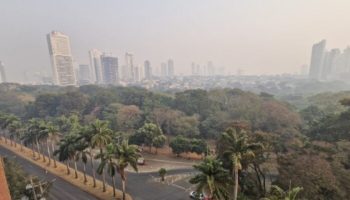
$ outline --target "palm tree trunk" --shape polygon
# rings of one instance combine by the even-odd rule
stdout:
[[[106,182],[105,171],[104,168],[102,172],[103,184],[103,192],[106,192]]]
[[[75,160],[74,163],[75,176],[76,180],[78,178],[77,167],[77,162]]]
[[[54,156],[52,157],[54,164],[54,168],[57,168],[57,165],[55,157]],[[53,154],[55,152],[55,148],[53,142],[51,142],[51,147]]]
[[[113,197],[117,196],[116,195],[116,190],[115,179],[115,175],[113,175],[112,178],[113,192]]]
[[[95,173],[93,160],[92,149],[90,148],[89,152],[90,150],[90,158],[92,171],[93,179],[93,187],[96,187],[96,174]]]
[[[233,167],[235,168],[234,171],[234,181],[235,179],[234,184],[234,189],[233,200],[237,200],[238,192],[238,184],[239,186],[238,179],[238,168],[237,166]]]
[[[122,199],[125,200],[126,196],[125,192],[126,194],[126,180],[122,179],[122,188],[123,194]]]
[[[49,141],[47,139],[46,143],[48,156],[48,166],[52,165],[51,164],[51,154],[49,145]]]
[[[23,149],[23,142],[24,141],[20,140],[20,150],[22,153]]]
[[[43,151],[41,151],[43,159],[43,162],[46,162],[46,157],[44,153],[43,145],[44,144],[40,143],[39,144],[41,148],[39,148]]]
[[[107,191],[106,190],[106,184],[105,175],[105,171],[103,168],[102,172],[103,184],[103,192]],[[103,155],[103,150],[101,146],[100,148],[100,155],[102,155]],[[103,161],[102,160],[102,156],[101,157],[101,164]]]
[[[31,147],[32,151],[33,158],[34,160],[36,156],[35,153],[35,149],[34,144],[33,142],[31,146],[32,148]]]
[[[66,161],[67,175],[70,175],[69,162],[70,161]]]
[[[36,143],[37,149],[38,153],[37,151],[38,155],[40,161],[41,157],[41,156],[39,143],[37,139],[36,138]]]
[[[86,163],[83,163],[83,167],[84,181],[85,185],[87,183],[86,170]]]

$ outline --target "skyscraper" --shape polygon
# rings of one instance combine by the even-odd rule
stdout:
[[[330,76],[335,70],[336,62],[339,58],[341,54],[341,53],[339,49],[333,49],[330,51],[325,53],[323,65],[322,70],[321,77],[323,80],[327,80]]]
[[[312,48],[312,52],[310,66],[309,76],[311,79],[320,80],[321,76],[322,70],[325,54],[325,52],[326,40],[322,40],[321,42],[314,44]]]
[[[86,85],[91,83],[90,75],[91,76],[90,70],[90,66],[88,65],[81,64],[80,66],[79,64],[79,71],[78,75],[79,74],[78,78],[79,82],[79,85]]]
[[[168,65],[167,74],[169,77],[173,77],[174,75],[174,61],[171,59],[168,60]]]
[[[151,66],[150,61],[146,60],[145,62],[144,60],[144,67],[145,79],[150,80],[152,79],[152,70]]]
[[[53,78],[54,84],[62,86],[76,85],[76,79],[73,66],[73,61],[71,53],[70,41],[68,36],[56,31],[52,31],[51,33],[47,34],[47,39],[52,68]]]
[[[167,70],[167,64],[165,63],[161,63],[161,77],[166,77],[168,73]]]
[[[119,80],[118,67],[118,58],[104,53],[105,54],[101,55],[102,71],[103,84],[117,84]]]
[[[134,81],[134,67],[133,58],[133,54],[127,52],[125,55],[125,66],[123,66],[122,74],[123,78],[123,80],[128,81]]]
[[[207,66],[207,72],[208,74],[206,75],[210,76],[214,76],[215,74],[215,69],[212,61],[208,61]]]
[[[2,62],[0,60],[0,83],[3,82],[7,82],[5,70],[5,68]]]
[[[101,58],[102,52],[96,49],[93,49],[89,51],[90,65],[91,82],[99,84],[103,83],[102,72],[102,67]]]

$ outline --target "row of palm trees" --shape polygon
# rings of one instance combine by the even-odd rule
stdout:
[[[79,177],[77,162],[82,162],[83,168],[84,184],[88,182],[86,174],[87,165],[90,160],[93,183],[93,187],[96,187],[96,173],[102,176],[102,191],[106,192],[106,173],[112,178],[113,196],[116,196],[116,188],[115,179],[117,174],[119,174],[122,182],[123,200],[126,198],[126,169],[129,165],[136,171],[138,171],[137,165],[137,161],[140,156],[139,148],[134,145],[129,145],[128,140],[124,138],[120,139],[120,133],[115,133],[110,129],[107,121],[96,120],[91,124],[84,126],[80,125],[78,117],[74,115],[68,118],[62,117],[55,122],[38,119],[32,119],[23,124],[20,119],[13,115],[0,113],[0,127],[6,143],[10,140],[10,145],[16,145],[16,141],[20,143],[22,151],[22,145],[29,146],[32,150],[32,157],[45,163],[48,159],[48,166],[57,167],[56,158],[60,161],[65,163],[68,176],[71,175],[70,166],[73,162],[75,179]],[[100,161],[97,168],[93,165],[96,159]],[[99,152],[94,156],[95,150]]]

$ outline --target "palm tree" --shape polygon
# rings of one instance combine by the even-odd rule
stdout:
[[[6,131],[7,129],[9,132],[8,128],[13,124],[19,122],[19,120],[16,116],[11,114],[9,115],[4,114],[1,118],[1,128]],[[6,143],[7,143],[6,132],[4,132],[5,142]],[[12,141],[10,141],[11,147],[12,145]],[[11,133],[10,134],[11,136]]]
[[[103,154],[103,148],[112,141],[112,130],[108,128],[109,125],[107,121],[101,121],[97,119],[92,125],[91,123],[90,130],[92,135],[91,138],[91,144],[92,148],[98,147],[101,155]],[[106,184],[105,175],[104,171],[102,171],[103,185],[103,192],[107,191],[106,190]],[[102,157],[101,158],[101,163],[102,161]]]
[[[17,147],[17,143],[16,140],[17,141],[19,137],[20,139],[21,130],[21,126],[22,128],[21,122],[18,118],[14,118],[14,120],[9,124],[7,129],[8,129],[10,136],[9,134],[11,141],[11,146],[12,144],[12,140],[14,141],[14,143],[13,141],[15,147]]]
[[[141,156],[137,145],[130,145],[128,144],[128,140],[124,140],[120,143],[122,144],[117,144],[116,147],[117,168],[119,174],[120,174],[122,182],[123,200],[125,200],[126,186],[126,177],[125,168],[129,165],[137,172],[138,170],[137,165],[137,161],[140,156]]]
[[[76,161],[81,160],[83,163],[83,171],[84,179],[84,183],[87,183],[86,170],[86,166],[88,158],[88,157],[90,154],[87,150],[88,145],[86,144],[82,141],[78,141],[78,142],[76,146],[76,152],[75,159]]]
[[[58,127],[57,127],[50,122],[49,122],[44,125],[44,129],[41,132],[40,137],[46,140],[47,151],[48,155],[49,162],[48,164],[50,167],[52,158],[54,165],[55,169],[57,166],[55,157],[53,157],[51,158],[51,152],[54,152],[55,150],[55,144],[58,140],[61,135],[59,132]]]
[[[69,161],[74,161],[75,178],[78,178],[77,168],[76,159],[76,149],[77,136],[72,134],[69,134],[62,138],[59,143],[59,147],[54,153],[54,155],[58,155],[59,162],[60,161],[64,161],[66,162],[67,172],[68,176],[70,174],[69,163]]]
[[[284,191],[283,189],[276,185],[273,185],[271,186],[270,195],[271,193],[270,197],[266,198],[262,198],[261,200],[295,200],[297,199],[297,195],[304,189],[301,187],[299,187],[291,188],[291,184],[287,191]]]
[[[197,185],[197,190],[196,188],[198,194],[203,192],[210,200],[216,200],[227,199],[229,192],[229,188],[232,181],[229,177],[229,172],[223,168],[222,163],[218,160],[212,157],[207,157],[199,164],[193,167],[200,172],[200,173],[191,178],[189,182]]]
[[[220,139],[223,146],[223,155],[228,158],[231,163],[234,181],[233,196],[233,200],[237,200],[239,181],[239,172],[242,168],[242,163],[240,162],[244,159],[251,158],[255,157],[254,150],[262,149],[264,147],[258,143],[249,143],[247,135],[244,131],[238,128],[232,129],[234,128],[230,128],[225,132],[223,133]]]
[[[110,175],[112,179],[113,189],[113,194],[114,198],[116,195],[115,176],[117,168],[117,163],[115,162],[116,154],[116,146],[112,145],[114,144],[109,144],[108,146],[107,144],[106,152],[102,153],[104,154],[99,154],[94,158],[99,159],[101,159],[102,160],[97,170],[97,171],[100,175],[102,174],[104,170],[106,165],[107,165],[107,171],[109,175]]]
[[[31,143],[34,147],[34,144],[36,144],[37,152],[38,150],[38,154],[39,160],[41,157],[41,149],[39,143],[40,132],[41,132],[43,128],[42,123],[43,123],[41,120],[37,119],[32,119],[28,121],[27,132],[26,136],[27,142]],[[33,138],[28,138],[31,137]]]

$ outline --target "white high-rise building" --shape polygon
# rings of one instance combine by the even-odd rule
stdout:
[[[91,79],[90,76],[91,78],[90,66],[85,64],[80,64],[79,67],[78,74],[79,80],[78,78],[79,82],[79,85],[86,85],[91,83]]]
[[[125,55],[125,66],[124,64],[122,72],[123,80],[128,81],[134,81],[134,67],[133,58],[133,54],[127,52]]]
[[[168,61],[168,65],[167,68],[168,66],[167,75],[170,77],[174,77],[175,74],[174,69],[174,61],[171,59],[169,59]]]
[[[322,69],[325,57],[325,52],[326,40],[322,40],[322,41],[318,43],[313,45],[312,50],[310,66],[309,77],[312,79],[319,80],[321,79]]]
[[[89,51],[90,65],[91,69],[90,70],[91,76],[91,80],[93,83],[102,84],[103,82],[102,71],[102,67],[101,58],[102,52],[96,49],[93,49]]]
[[[8,81],[6,79],[6,77],[5,68],[2,62],[0,60],[0,83]]]
[[[51,33],[47,34],[47,39],[52,68],[53,82],[57,85],[63,86],[76,85],[76,79],[74,71],[72,54],[71,53],[70,41],[68,36],[56,31],[52,31]]]

